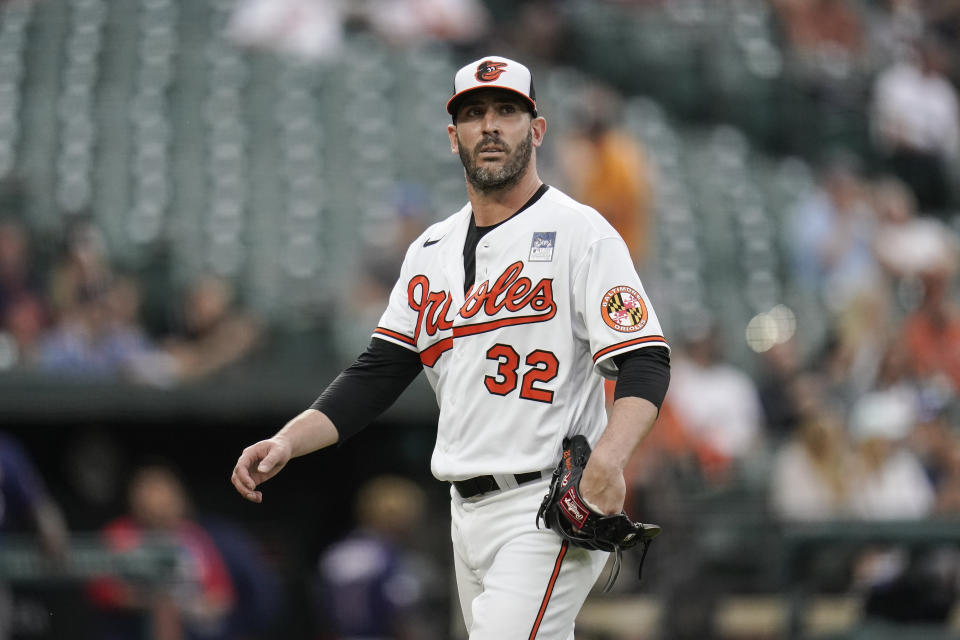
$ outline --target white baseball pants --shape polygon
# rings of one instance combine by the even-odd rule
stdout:
[[[609,554],[601,551],[589,551],[568,545],[552,530],[536,527],[535,516],[550,483],[544,480],[466,500],[451,486],[452,537],[456,575],[461,606],[470,640],[574,640],[574,622],[586,598],[603,569]]]

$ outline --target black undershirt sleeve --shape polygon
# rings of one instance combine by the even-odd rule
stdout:
[[[340,443],[356,434],[391,406],[423,369],[418,353],[379,338],[372,338],[366,350],[330,384],[311,406],[327,415],[337,429]]]
[[[667,347],[643,347],[612,357],[619,370],[614,393],[614,399],[631,396],[647,399],[659,409],[664,399],[670,381],[670,356]]]

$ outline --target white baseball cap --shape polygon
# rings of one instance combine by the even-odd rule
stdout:
[[[907,436],[915,425],[916,417],[913,397],[893,391],[873,391],[865,394],[858,399],[852,408],[849,422],[850,434],[857,441],[876,439],[895,441],[901,440]]]
[[[491,88],[509,91],[520,95],[528,102],[533,113],[536,117],[535,92],[531,74],[528,68],[521,63],[499,56],[486,56],[464,66],[455,74],[453,95],[447,103],[447,112],[454,116],[460,99],[466,94],[472,91]]]

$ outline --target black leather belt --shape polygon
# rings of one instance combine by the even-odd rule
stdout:
[[[501,489],[492,475],[486,475],[452,482],[463,499],[468,499],[481,494]],[[513,475],[518,485],[541,479],[542,475],[540,471]]]

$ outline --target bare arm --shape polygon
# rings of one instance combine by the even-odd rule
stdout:
[[[247,499],[258,503],[262,501],[262,495],[257,486],[276,475],[291,458],[301,456],[347,439],[388,408],[423,369],[418,353],[373,337],[367,350],[332,382],[312,406],[292,419],[274,437],[254,444],[244,450],[233,471],[231,481],[239,493]]]
[[[339,433],[330,419],[323,413],[314,409],[307,409],[291,420],[272,438],[258,442],[244,449],[232,473],[231,482],[240,494],[248,500],[258,503],[262,502],[262,494],[256,487],[276,475],[286,464],[292,458],[304,455],[332,445],[339,440]]]
[[[659,411],[652,402],[642,398],[627,396],[615,400],[606,429],[591,454],[581,479],[580,489],[582,497],[597,511],[607,514],[618,514],[623,508],[626,492],[623,470],[635,450],[654,424]]]

